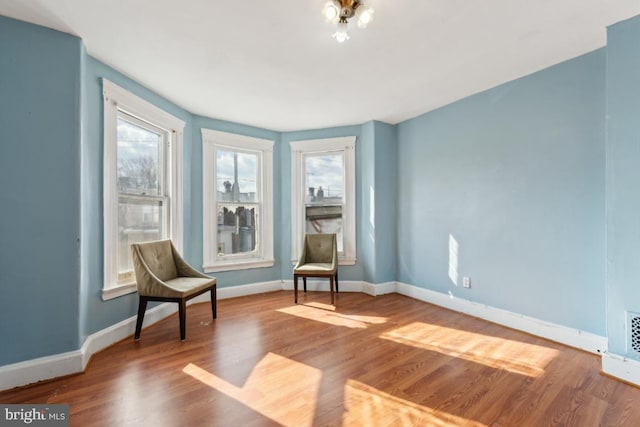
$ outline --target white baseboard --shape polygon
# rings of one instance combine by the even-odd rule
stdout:
[[[329,285],[330,283],[328,279],[323,279],[309,278],[307,281],[307,291],[322,291],[329,292]],[[339,292],[362,292],[363,282],[361,281],[353,281],[339,280]],[[283,283],[282,290],[294,290],[293,280],[285,280]],[[303,283],[302,279],[299,279],[299,291],[303,290]]]
[[[64,353],[42,357],[35,359],[16,363],[0,367],[0,391],[49,379],[77,373],[83,371],[81,350],[77,350]]]
[[[131,317],[88,336],[81,349],[55,355],[47,356],[8,365],[0,366],[0,390],[4,390],[54,378],[83,372],[92,355],[120,340],[132,335],[135,329],[136,316]],[[177,304],[164,303],[146,311],[144,322],[145,326],[149,325],[161,320],[177,311]]]
[[[457,298],[408,284],[393,282],[374,284],[362,281],[339,281],[340,292],[361,292],[374,296],[396,292],[416,299],[487,320],[597,354],[605,354],[607,347],[607,338],[558,325],[466,300]],[[135,328],[136,316],[131,317],[88,336],[81,349],[64,353],[11,364],[0,367],[0,390],[4,390],[58,377],[83,372],[92,355],[101,350],[133,334]],[[217,289],[217,299],[223,299],[282,290],[293,290],[293,280],[279,281],[280,280]],[[633,383],[640,383],[640,362],[626,360],[622,361],[609,355],[606,368],[603,356],[603,371],[611,375]],[[146,311],[144,326],[148,326],[176,312],[178,304],[164,303]],[[328,281],[308,280],[307,287],[309,291],[329,291]],[[210,301],[209,292],[192,299],[189,304]]]
[[[218,287],[217,292],[217,298],[218,300],[263,293],[279,291],[284,289],[282,280],[278,280],[276,281],[264,282],[252,284],[235,286],[223,288]]]
[[[637,386],[640,386],[640,362],[635,360],[626,358],[626,357],[607,352],[602,355],[602,372],[606,374],[627,382],[631,383]]]
[[[389,282],[377,284],[372,284],[367,282],[363,282],[362,289],[363,287],[363,292],[373,296],[377,296],[396,292],[396,282]]]
[[[596,354],[603,354],[607,351],[608,342],[607,338],[587,332],[571,328],[504,310],[449,295],[402,283],[396,283],[396,292],[406,296],[486,320],[560,343]]]
[[[374,284],[363,281],[355,281],[339,280],[339,292],[361,292],[373,296],[386,294],[395,292],[396,282],[390,282],[379,284]],[[307,291],[322,291],[329,292],[329,281],[325,279],[307,279]],[[283,281],[282,290],[293,290],[293,280]],[[302,290],[302,280],[299,283],[299,290]]]

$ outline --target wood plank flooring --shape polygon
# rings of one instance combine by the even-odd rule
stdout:
[[[211,320],[209,304],[194,304],[187,309],[187,340],[180,343],[177,314],[143,329],[140,341],[126,339],[93,356],[85,373],[0,393],[1,403],[69,403],[72,426],[465,426],[640,426],[640,389],[599,374],[600,357],[396,294],[373,297],[357,293],[338,293],[335,309],[329,305],[328,293],[300,293],[300,305],[293,305],[293,293],[284,291],[218,301],[218,320]]]

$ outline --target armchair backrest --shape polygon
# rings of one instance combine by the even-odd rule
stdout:
[[[176,278],[178,274],[174,257],[174,249],[170,240],[155,241],[140,243],[136,243],[131,245],[136,277],[144,277],[143,269],[147,269],[161,281],[166,281]]]
[[[333,263],[337,257],[337,245],[336,234],[306,234],[303,252],[304,262],[307,263]]]

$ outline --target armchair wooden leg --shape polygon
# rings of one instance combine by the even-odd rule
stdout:
[[[336,268],[335,279],[336,293],[340,292],[339,291],[338,275],[338,271]]]
[[[139,296],[139,304],[137,317],[136,326],[134,337],[135,340],[138,340],[140,337],[141,330],[146,309],[147,305],[147,298],[143,296]]]
[[[216,287],[212,287],[210,292],[212,313],[212,318],[215,319],[217,318],[217,296]]]
[[[305,276],[303,276],[303,279],[304,293],[308,292],[307,291],[307,277]]]
[[[297,304],[298,300],[298,295],[297,297],[298,289],[298,275],[295,275],[294,273],[294,303]]]
[[[186,336],[186,301],[187,300],[183,299],[179,302],[179,313],[180,333],[181,341],[184,341]]]
[[[334,302],[334,277],[332,276],[330,276],[330,289],[331,303],[333,306]]]

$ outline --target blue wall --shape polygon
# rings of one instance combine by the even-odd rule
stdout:
[[[640,16],[612,26],[608,32],[607,61],[607,102],[606,107],[607,119],[607,200],[607,333],[609,340],[609,351],[621,355],[627,355],[626,340],[628,332],[626,328],[626,311],[640,312],[640,149]],[[638,360],[637,354],[628,354]]]
[[[359,161],[361,166],[358,175],[357,187],[360,198],[360,208],[356,223],[358,228],[356,247],[358,259],[368,261],[363,263],[363,275],[360,277],[369,282],[373,282],[375,275],[376,244],[375,211],[374,205],[375,201],[375,191],[373,195],[371,190],[375,185],[375,174],[376,170],[375,159],[375,122],[369,122],[362,125],[360,136],[356,146],[357,152],[356,161]],[[365,206],[368,215],[365,215]]]
[[[411,284],[600,335],[605,333],[604,203],[605,51],[601,49],[460,101],[398,125],[398,281]],[[449,278],[449,236],[457,241],[457,282]],[[471,277],[472,289],[462,289],[462,276]]]
[[[80,122],[81,108],[79,100],[82,44],[77,38],[44,28],[27,24],[0,16],[0,132],[2,139],[0,146],[0,207],[0,290],[0,365],[77,349],[79,345],[78,334],[80,263]]]
[[[375,142],[375,183],[369,192],[374,194],[375,211],[372,225],[375,232],[375,244],[376,252],[374,277],[369,281],[377,284],[396,280],[397,266],[397,246],[398,192],[397,127],[382,122],[374,122]]]
[[[361,137],[359,142],[361,146],[358,155],[361,166],[358,176],[358,191],[361,202],[357,224],[359,235],[357,243],[358,258],[363,260],[364,274],[361,278],[370,283],[378,284],[395,280],[396,268],[396,210],[397,202],[396,198],[397,154],[396,127],[382,122],[371,121],[362,125]]]

